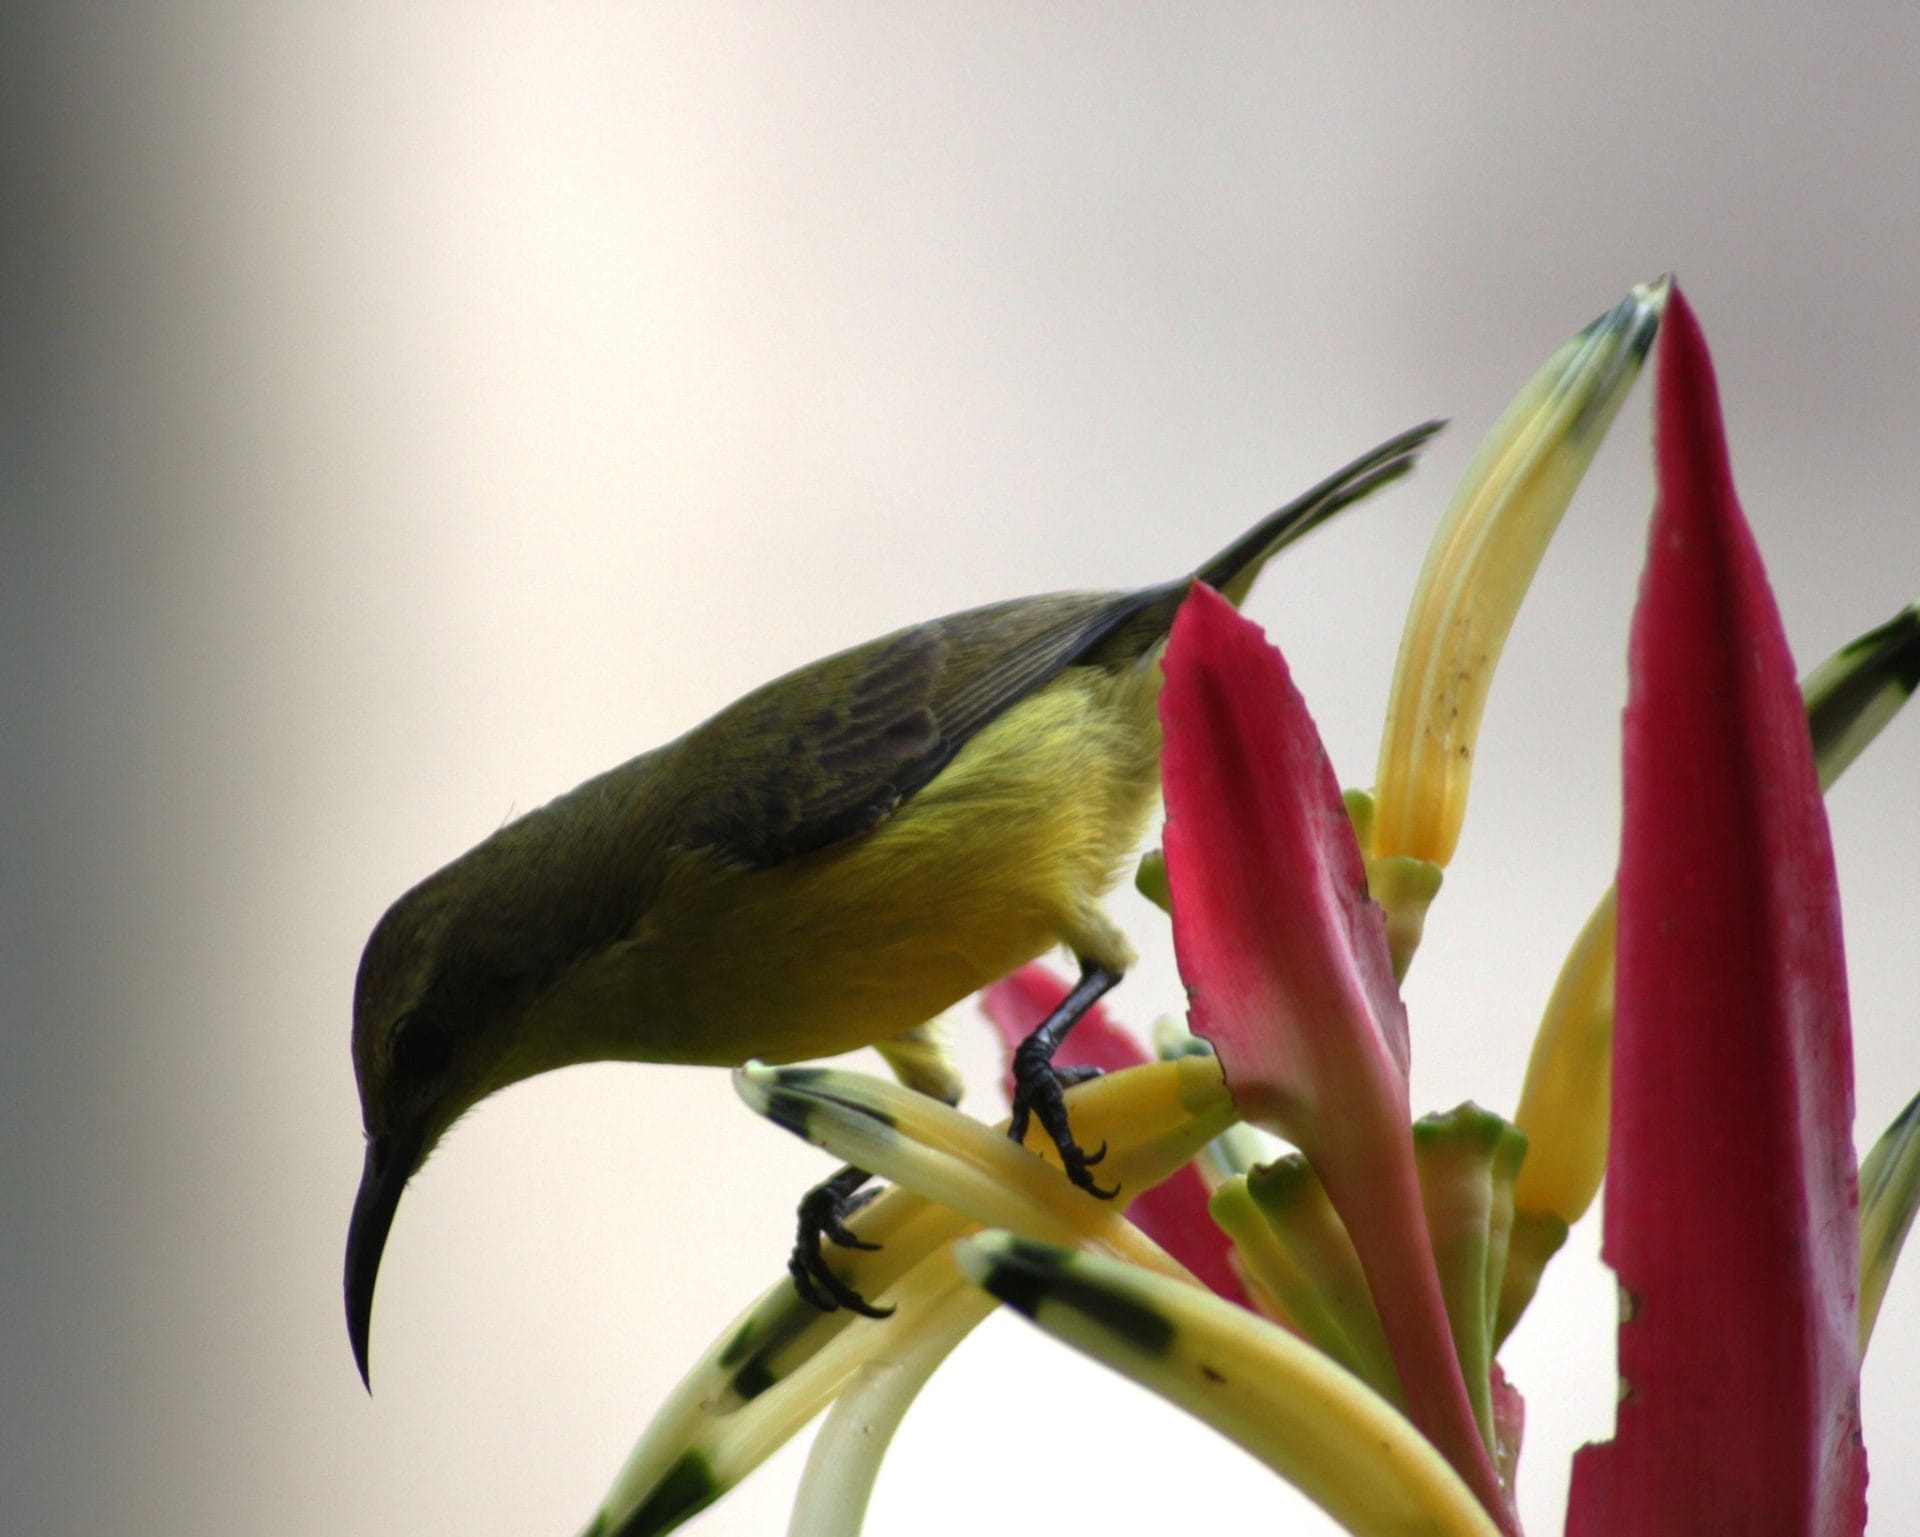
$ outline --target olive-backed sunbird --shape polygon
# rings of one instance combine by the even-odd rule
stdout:
[[[1060,943],[1079,961],[1081,984],[1022,1051],[1014,1129],[1037,1114],[1077,1184],[1098,1189],[1069,1130],[1051,1054],[1075,1019],[1131,965],[1132,950],[1098,903],[1143,835],[1158,786],[1157,660],[1179,605],[1195,580],[1240,601],[1263,561],[1342,508],[1406,473],[1438,422],[1390,439],[1259,523],[1188,577],[1138,590],[1019,598],[915,625],[802,667],[752,692],[671,743],[617,766],[505,826],[395,900],[368,938],[354,988],[352,1049],[366,1132],[365,1162],[346,1245],[345,1294],[351,1344],[364,1379],[373,1291],[382,1252],[404,1186],[454,1120],[493,1091],[552,1068],[605,1059],[720,1065],[804,1060],[876,1044],[908,1083],[953,1097],[953,1076],[921,1026],[958,1001]],[[836,1183],[817,1230],[850,1242],[835,1216],[863,1175],[849,1169]],[[796,1259],[842,1301],[830,1271]]]

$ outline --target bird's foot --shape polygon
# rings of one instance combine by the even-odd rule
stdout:
[[[895,1310],[871,1305],[832,1269],[822,1248],[823,1240],[842,1248],[873,1251],[881,1246],[860,1239],[847,1224],[848,1219],[874,1199],[878,1191],[859,1189],[871,1177],[866,1171],[850,1167],[808,1191],[798,1205],[796,1239],[787,1266],[798,1295],[821,1312],[832,1312],[843,1308],[870,1318],[884,1319]]]
[[[1050,1043],[1038,1031],[1015,1049],[1013,1064],[1014,1090],[1009,1135],[1015,1142],[1024,1142],[1031,1119],[1036,1118],[1058,1151],[1065,1174],[1075,1186],[1105,1200],[1118,1194],[1118,1186],[1102,1187],[1089,1171],[1107,1155],[1106,1143],[1089,1154],[1073,1137],[1064,1100],[1064,1089],[1100,1076],[1100,1069],[1086,1066],[1056,1068],[1049,1059]]]

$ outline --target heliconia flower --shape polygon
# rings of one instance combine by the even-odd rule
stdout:
[[[1858,1235],[1853,1154],[1851,1052],[1837,888],[1806,718],[1778,613],[1733,487],[1710,358],[1694,314],[1676,291],[1668,308],[1656,395],[1656,507],[1631,647],[1625,757],[1613,1099],[1603,1251],[1624,1292],[1618,1356],[1623,1383],[1614,1439],[1576,1457],[1568,1526],[1570,1537],[1735,1533],[1851,1537],[1865,1528],[1865,1466],[1858,1411]]]
[[[1857,1367],[1920,1200],[1920,1098],[1881,1136],[1853,1184],[1850,1053],[1836,891],[1819,795],[1920,685],[1920,604],[1847,647],[1795,691],[1779,620],[1732,490],[1706,349],[1686,302],[1662,280],[1589,327],[1531,382],[1484,445],[1436,541],[1404,642],[1376,797],[1340,791],[1281,656],[1216,594],[1197,587],[1178,615],[1163,665],[1165,850],[1141,862],[1139,887],[1171,914],[1193,1036],[1158,1026],[1156,1063],[1099,1008],[1081,1020],[1065,1055],[1107,1072],[1068,1091],[1072,1125],[1129,1203],[1100,1201],[1065,1180],[1046,1136],[1023,1145],[951,1108],[932,1058],[896,1051],[888,1063],[928,1095],[845,1070],[747,1065],[734,1079],[747,1104],[785,1129],[894,1184],[848,1219],[862,1247],[830,1251],[836,1275],[895,1312],[881,1320],[817,1311],[783,1278],[729,1329],[660,1410],[587,1529],[588,1537],[661,1537],[710,1504],[824,1410],[789,1528],[812,1537],[856,1537],[887,1442],[930,1374],[999,1303],[1176,1403],[1254,1454],[1360,1537],[1520,1537],[1513,1496],[1526,1407],[1493,1357],[1568,1231],[1607,1181],[1606,1253],[1623,1289],[1617,1435],[1576,1458],[1568,1537],[1860,1537],[1865,1515]],[[1657,397],[1659,502],[1633,641],[1621,879],[1584,929],[1547,1007],[1515,1126],[1472,1106],[1410,1123],[1408,1020],[1397,989],[1457,835],[1487,676],[1545,541],[1671,304]],[[1050,1012],[1067,986],[1031,965],[985,993],[984,1008],[1010,1039]]]
[[[1527,587],[1580,480],[1635,379],[1658,328],[1669,285],[1664,279],[1636,287],[1616,308],[1591,324],[1550,359],[1520,393],[1478,449],[1430,545],[1401,642],[1380,753],[1370,854],[1376,858],[1406,857],[1445,866],[1458,842],[1481,718],[1495,666]]]
[[[1368,897],[1362,858],[1332,768],[1283,660],[1254,625],[1207,588],[1197,587],[1176,618],[1164,662],[1162,775],[1167,814],[1164,848],[1173,901],[1174,938],[1194,1033],[1212,1042],[1242,1114],[1291,1140],[1311,1164],[1351,1237],[1375,1300],[1412,1420],[1444,1454],[1498,1522],[1512,1530],[1512,1519],[1464,1384],[1422,1211],[1409,1114],[1407,1023],[1388,955],[1384,916]]]
[[[1251,1306],[1230,1258],[1231,1244],[1208,1214],[1209,1193],[1196,1165],[1188,1163],[1157,1185],[1130,1194],[1127,1217],[1181,1261],[1215,1293],[1243,1306]],[[1037,962],[1005,978],[981,995],[982,1007],[1000,1035],[1010,1066],[1012,1050],[1066,998],[1070,986]],[[1097,1004],[1076,1024],[1068,1053],[1074,1062],[1114,1072],[1150,1061],[1147,1052]],[[1037,1147],[1045,1138],[1036,1128],[1029,1136]]]

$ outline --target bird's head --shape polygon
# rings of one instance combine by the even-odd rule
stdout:
[[[554,1068],[628,1054],[636,1006],[632,972],[642,952],[622,945],[661,879],[661,807],[647,754],[508,824],[395,901],[375,927],[362,955],[354,992],[353,1054],[366,1136],[365,1164],[347,1238],[345,1290],[350,1339],[364,1379],[372,1301],[380,1259],[404,1188],[439,1140],[462,1114],[496,1090]],[[615,949],[627,957],[613,987],[598,961]]]
[[[367,1380],[370,1315],[378,1268],[395,1213],[407,1183],[454,1121],[498,1085],[512,1027],[510,1012],[478,982],[492,969],[473,953],[473,924],[461,898],[458,865],[438,873],[397,900],[376,926],[363,952],[355,985],[352,1048],[366,1137],[365,1162],[350,1222],[345,1261],[345,1298],[350,1339],[363,1380]]]

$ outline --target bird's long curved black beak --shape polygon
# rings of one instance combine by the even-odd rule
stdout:
[[[418,1162],[419,1148],[417,1142],[392,1136],[370,1136],[368,1140],[363,1171],[351,1217],[346,1248],[344,1286],[348,1329],[356,1363],[370,1392],[368,1352],[371,1309],[380,1260],[402,1194]]]

